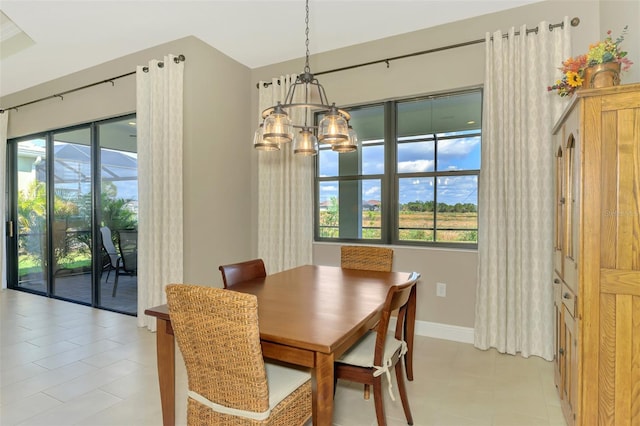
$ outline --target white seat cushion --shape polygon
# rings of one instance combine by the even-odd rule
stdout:
[[[364,367],[374,367],[374,356],[377,333],[370,330],[367,334],[356,343],[338,359],[338,362],[346,364]],[[400,348],[402,347],[403,342],[388,334],[385,343],[385,348],[383,361],[383,365],[386,364],[386,360],[390,359],[393,354]]]
[[[287,397],[311,378],[310,372],[306,370],[265,362],[265,367],[269,390],[269,407],[267,411],[261,413],[227,407],[216,403],[205,398],[201,395],[192,391],[188,391],[188,396],[217,412],[257,420],[263,420],[267,419],[274,408]]]
[[[404,341],[397,340],[394,336],[387,334],[385,342],[384,355],[382,361],[382,365],[378,366],[374,365],[375,348],[377,333],[373,331],[370,331],[339,358],[336,362],[361,367],[374,368],[373,375],[375,377],[385,374],[387,377],[389,394],[392,400],[396,401],[392,390],[392,384],[389,369],[392,364],[391,358],[396,351],[400,350],[400,355],[406,353],[407,347]]]
[[[268,381],[269,391],[269,401],[270,409],[272,409],[293,392],[307,381],[311,379],[311,374],[309,370],[293,367],[289,367],[271,363],[265,361],[265,367]]]

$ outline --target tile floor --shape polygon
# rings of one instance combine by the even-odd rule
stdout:
[[[136,327],[136,318],[11,290],[1,290],[0,295],[0,424],[4,426],[27,425],[65,426],[70,425],[104,426],[161,425],[161,417],[155,355],[155,334]],[[407,383],[415,426],[438,425],[565,425],[554,385],[552,364],[536,357],[527,359],[479,350],[468,344],[422,337],[417,337],[415,352],[416,379]],[[335,425],[345,426],[376,425],[373,402],[362,399],[362,385],[339,383],[336,395]],[[186,375],[182,361],[178,356],[176,384],[178,424],[186,424]],[[389,426],[406,425],[399,399],[394,402],[387,396],[385,406]]]

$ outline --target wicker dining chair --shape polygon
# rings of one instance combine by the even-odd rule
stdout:
[[[265,362],[262,355],[259,333],[257,296],[217,288],[183,284],[169,284],[166,288],[169,311],[174,334],[186,365],[188,384],[187,424],[191,426],[216,425],[302,425],[312,416],[312,391],[309,371]]]
[[[406,320],[410,294],[421,274],[412,272],[405,283],[390,287],[387,294],[380,321],[376,331],[370,331],[341,356],[334,364],[336,381],[340,379],[369,385],[373,387],[375,409],[378,426],[386,425],[386,419],[384,414],[383,391],[382,383],[384,374],[388,383],[388,388],[392,399],[395,399],[391,384],[390,368],[395,367],[396,380],[405,416],[409,425],[413,424],[402,368],[402,358],[407,349],[406,344],[403,340],[404,324]],[[392,313],[397,310],[398,314],[394,335],[388,335],[388,328]]]
[[[393,249],[384,247],[366,246],[341,246],[341,267],[351,269],[388,272],[392,271],[393,253]]]
[[[222,276],[224,288],[227,288],[241,282],[256,278],[266,277],[266,271],[264,263],[262,259],[254,259],[248,261],[232,264],[218,266]]]

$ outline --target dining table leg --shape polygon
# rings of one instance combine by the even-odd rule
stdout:
[[[158,372],[162,412],[163,422],[164,426],[175,426],[175,344],[171,321],[158,318],[156,342],[157,344],[157,368]]]
[[[312,370],[313,400],[313,425],[320,426],[332,426],[334,403],[334,357],[333,353],[328,354],[316,352],[315,368]]]

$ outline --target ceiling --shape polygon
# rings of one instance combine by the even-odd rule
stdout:
[[[254,68],[305,56],[305,6],[303,0],[140,0],[136,1],[116,0],[106,1],[0,0],[0,34],[0,97],[136,52],[189,35],[195,36],[248,67]],[[339,0],[310,0],[310,50],[312,54],[426,28],[541,1],[537,0]]]

